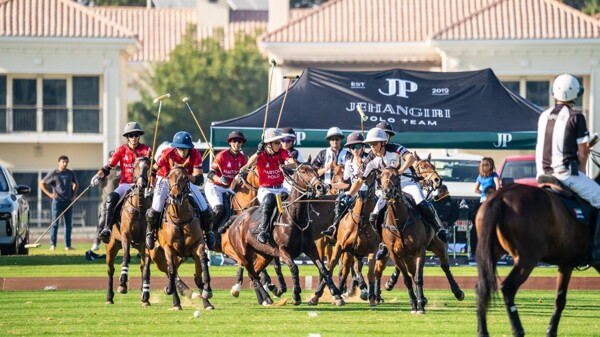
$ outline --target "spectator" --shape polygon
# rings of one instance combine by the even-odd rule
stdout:
[[[105,214],[103,211],[106,200],[108,195],[115,190],[119,183],[121,176],[121,169],[119,165],[116,165],[114,169],[110,171],[109,175],[104,179],[100,180],[99,185],[102,194],[101,197],[101,201],[98,207],[98,215],[99,225],[97,229],[93,244],[91,248],[92,251],[98,251],[100,242],[99,236],[100,232],[103,228],[105,221]],[[108,156],[109,162],[115,151],[113,149]]]
[[[72,202],[77,193],[78,187],[78,182],[74,173],[67,168],[69,160],[67,156],[62,155],[58,159],[58,168],[48,173],[39,183],[40,188],[46,195],[52,199],[52,219],[53,223],[64,211],[65,235],[65,250],[76,250],[71,245],[72,215],[72,207],[65,212]],[[50,251],[55,251],[57,241],[58,223],[61,221],[56,221],[51,228],[50,238],[51,242]],[[52,192],[47,188],[47,184],[52,187]]]
[[[475,193],[481,193],[480,202],[483,203],[486,199],[486,189],[491,186],[496,190],[500,187],[499,182],[499,177],[495,170],[495,165],[493,159],[489,157],[484,157],[480,164],[479,170],[479,174],[476,180]]]
[[[433,198],[433,205],[436,210],[439,217],[443,224],[447,228],[453,225],[459,216],[459,206],[457,201],[453,200],[448,190],[446,185],[443,185],[438,189],[437,196]]]

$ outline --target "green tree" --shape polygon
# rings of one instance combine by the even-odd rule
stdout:
[[[587,0],[585,4],[582,9],[583,12],[587,14],[592,16],[596,14],[600,13],[600,0]]]
[[[223,34],[221,30],[213,37],[199,41],[195,39],[196,27],[191,25],[181,44],[171,52],[169,61],[154,65],[144,81],[145,86],[140,86],[141,100],[130,105],[130,118],[139,122],[147,133],[146,143],[150,144],[154,133],[158,108],[158,104],[153,104],[153,98],[162,94],[171,93],[172,97],[163,102],[158,129],[157,144],[165,140],[170,140],[177,131],[189,131],[195,139],[201,139],[201,135],[191,115],[182,99],[186,96],[206,136],[210,137],[209,130],[212,122],[232,118],[246,114],[263,104],[267,94],[269,62],[260,53],[256,44],[256,36],[243,33],[237,33],[235,46],[227,51],[223,46]]]

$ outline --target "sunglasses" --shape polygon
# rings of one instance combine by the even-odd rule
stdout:
[[[358,144],[354,144],[347,147],[351,150],[353,150],[362,149],[363,147],[363,145]]]
[[[333,137],[328,140],[333,141],[341,141],[342,139],[343,138]]]
[[[230,140],[232,141],[230,142],[237,143],[243,143],[243,139],[239,138],[235,138]]]
[[[282,139],[282,142],[287,143],[293,142],[295,140],[290,138],[289,138],[286,138]]]
[[[275,142],[271,142],[271,144],[276,145],[281,145],[281,142],[279,141],[273,141]]]
[[[129,134],[128,133],[127,138],[139,138],[140,136],[141,135],[136,133],[134,134]]]

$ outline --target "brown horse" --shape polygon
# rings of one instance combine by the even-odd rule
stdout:
[[[115,258],[119,250],[123,248],[123,258],[119,285],[117,289],[119,293],[126,294],[128,290],[128,276],[129,266],[131,258],[130,247],[133,246],[138,250],[141,256],[141,266],[143,290],[141,296],[141,300],[144,306],[150,306],[149,297],[150,280],[149,261],[149,257],[145,248],[145,230],[146,226],[145,217],[146,210],[151,206],[151,197],[146,197],[144,192],[148,184],[148,174],[150,166],[150,160],[146,157],[138,157],[134,163],[134,184],[131,190],[127,192],[122,201],[120,221],[120,225],[116,223],[113,226],[110,242],[106,245],[106,260],[108,279],[108,287],[106,295],[106,304],[114,304],[113,279],[115,269],[114,266]]]
[[[199,219],[189,197],[189,181],[186,169],[182,167],[173,167],[168,173],[168,184],[169,194],[165,208],[162,225],[158,232],[158,241],[162,250],[154,249],[152,259],[160,261],[163,257],[155,257],[156,253],[164,252],[164,257],[167,262],[167,274],[169,282],[165,290],[166,295],[173,295],[173,310],[181,310],[180,300],[176,288],[177,271],[181,258],[192,257],[195,264],[194,282],[201,291],[201,296],[205,310],[215,309],[208,300],[212,295],[208,265],[208,259],[205,249],[204,234],[201,228]]]
[[[427,192],[426,195],[426,199],[429,199],[431,193],[439,188],[442,184],[442,178],[437,172],[434,165],[431,162],[431,154],[429,154],[427,158],[421,159],[415,151],[414,156],[416,160],[412,166],[416,174],[419,179],[419,182],[423,190]]]
[[[376,197],[374,192],[375,188],[375,183],[376,171],[373,171],[365,181],[365,183],[369,188],[365,191],[360,191],[356,199],[352,208],[340,221],[337,232],[337,238],[332,257],[328,262],[328,269],[331,274],[343,254],[349,255],[344,260],[344,266],[338,287],[342,287],[346,283],[349,267],[351,268],[355,257],[361,260],[365,256],[369,257],[368,261],[369,267],[368,280],[369,278],[369,297],[370,303],[374,303],[375,299],[374,275],[373,270],[375,262],[373,258],[380,242],[380,238],[376,229],[371,226],[369,222],[369,215],[372,211],[375,205]],[[314,295],[309,301],[309,305],[317,305],[320,297],[322,296],[325,284],[322,279]],[[358,279],[363,279],[359,269]]]
[[[533,269],[540,262],[558,265],[557,289],[553,314],[546,332],[547,336],[556,336],[560,318],[566,303],[566,295],[573,268],[588,263],[588,258],[593,242],[590,226],[576,222],[567,208],[556,194],[544,189],[518,184],[511,184],[499,190],[480,207],[476,216],[476,226],[478,237],[476,252],[478,273],[477,298],[478,336],[489,336],[487,326],[486,315],[492,292],[497,290],[497,277],[496,264],[501,255],[507,252],[514,258],[514,265],[510,273],[501,283],[501,289],[514,336],[525,336],[514,300],[519,287],[525,282]],[[593,267],[600,272],[600,266]]]
[[[235,219],[227,233],[231,249],[235,252],[239,262],[246,268],[253,283],[259,304],[268,305],[273,303],[260,281],[257,271],[261,270],[275,257],[280,257],[289,267],[292,274],[293,286],[292,300],[295,305],[299,305],[301,301],[298,268],[293,259],[303,253],[311,259],[326,280],[335,299],[336,305],[343,305],[344,301],[341,297],[316,250],[308,216],[308,204],[304,201],[313,197],[323,195],[325,190],[315,171],[310,165],[302,164],[295,169],[290,166],[281,166],[282,171],[292,186],[289,200],[281,213],[275,219],[272,238],[269,244],[262,244],[257,241],[257,236],[251,233],[251,227],[256,225],[260,220],[261,215],[257,207],[250,208]]]
[[[415,265],[414,282],[416,286],[416,294],[410,294],[413,313],[424,314],[426,301],[423,292],[423,275],[426,249],[434,237],[434,232],[429,226],[425,225],[414,209],[410,206],[400,188],[400,177],[396,169],[389,167],[382,169],[381,178],[381,188],[383,197],[387,200],[387,208],[384,223],[382,227],[382,239],[390,253],[390,257],[396,266],[406,275],[408,271],[407,259],[415,258]],[[376,271],[376,277],[380,278],[381,274]]]

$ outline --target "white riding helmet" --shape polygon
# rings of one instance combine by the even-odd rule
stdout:
[[[263,140],[264,143],[268,143],[276,141],[281,139],[284,138],[279,130],[278,130],[274,128],[269,128],[265,130]]]
[[[575,77],[569,74],[562,74],[555,79],[553,84],[552,91],[552,95],[556,100],[566,102],[573,101],[583,94],[583,88]]]
[[[368,131],[366,138],[363,142],[364,143],[383,142],[387,142],[387,137],[386,132],[382,129],[376,127]]]
[[[328,131],[325,139],[328,140],[332,137],[341,137],[342,139],[346,138],[339,127],[331,127]]]

